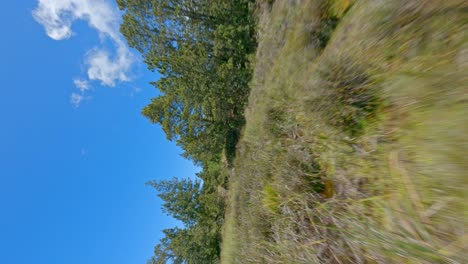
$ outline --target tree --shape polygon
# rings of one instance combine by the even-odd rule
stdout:
[[[218,160],[227,143],[231,144],[233,134],[237,136],[243,121],[243,110],[247,101],[251,71],[249,64],[249,54],[253,53],[255,42],[253,36],[253,22],[250,16],[249,1],[243,0],[232,1],[218,0],[161,0],[157,1],[129,0],[118,0],[119,7],[125,11],[121,31],[130,45],[140,51],[144,57],[149,69],[160,71],[162,78],[153,83],[160,91],[159,95],[141,112],[153,122],[161,125],[168,138],[176,141],[185,151],[184,156],[201,165],[208,160]]]
[[[185,228],[172,228],[163,230],[165,236],[155,248],[154,257],[148,262],[152,264],[172,262],[173,263],[213,263],[219,257],[221,237],[219,219],[222,218],[223,212],[219,198],[216,193],[210,192],[196,180],[172,178],[174,179],[156,182],[154,181],[147,183],[158,191],[158,195],[163,201],[163,210],[176,219],[180,220],[184,224]]]
[[[149,181],[147,184],[155,188],[159,192],[158,196],[163,200],[163,211],[169,215],[183,222],[187,226],[192,226],[199,220],[201,207],[199,198],[202,190],[200,180],[180,179],[174,177],[170,180],[156,181]]]
[[[221,235],[220,229],[224,214],[224,202],[219,196],[217,187],[225,185],[226,181],[220,165],[223,152],[229,162],[234,156],[235,148],[244,120],[243,114],[247,101],[252,70],[250,66],[250,58],[255,49],[254,24],[252,13],[255,0],[117,0],[117,4],[123,12],[123,21],[121,31],[130,46],[138,50],[142,55],[149,69],[161,73],[161,78],[152,83],[160,92],[141,112],[153,123],[160,124],[168,139],[173,140],[184,150],[183,156],[204,168],[197,176],[204,181],[174,178],[170,180],[147,183],[158,190],[158,195],[163,201],[163,211],[181,221],[185,227],[164,230],[164,237],[155,248],[154,257],[147,262],[152,264],[167,263],[216,263],[219,259]]]

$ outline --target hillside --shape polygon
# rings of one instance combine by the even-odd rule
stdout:
[[[468,162],[466,155],[468,151],[468,4],[462,0],[431,1],[401,0],[390,1],[366,0],[279,0],[258,2],[257,47],[248,105],[245,114],[246,124],[242,131],[233,166],[229,170],[227,206],[222,233],[221,263],[463,263],[468,257],[466,248],[468,237],[464,232],[467,225],[466,197]]]

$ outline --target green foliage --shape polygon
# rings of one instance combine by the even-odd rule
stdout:
[[[220,230],[224,214],[224,200],[218,191],[226,186],[227,179],[223,162],[232,163],[244,118],[243,114],[249,92],[249,84],[252,73],[250,62],[255,49],[255,24],[252,15],[255,1],[251,0],[117,0],[117,4],[123,12],[123,21],[121,31],[130,46],[138,50],[142,55],[149,69],[160,73],[161,78],[152,83],[160,92],[141,112],[152,122],[160,125],[169,140],[174,140],[184,151],[183,155],[204,169],[196,176],[204,182],[173,178],[172,180],[148,183],[158,191],[158,195],[163,201],[163,211],[184,223],[184,227],[164,230],[165,236],[155,248],[155,255],[148,263],[216,263],[220,254]]]
[[[154,181],[148,182],[147,184],[155,188],[159,192],[158,196],[164,201],[163,208],[166,213],[183,222],[187,226],[192,226],[199,220],[201,208],[200,202],[201,188],[201,181],[194,181],[187,179],[182,179],[174,178],[170,180],[163,180],[158,182]]]
[[[249,56],[255,49],[254,25],[251,13],[252,4],[247,0],[227,1],[223,0],[211,1],[205,0],[197,1],[166,0],[162,1],[141,1],[121,0],[117,3],[124,12],[121,31],[130,45],[141,52],[150,70],[158,70],[163,77],[153,83],[161,93],[141,112],[153,122],[160,124],[169,139],[174,140],[185,150],[184,156],[201,165],[208,160],[219,160],[222,150],[226,147],[233,156],[233,146],[237,140],[238,132],[243,123],[243,112],[249,91],[248,85],[251,75]]]
[[[174,179],[158,182],[152,181],[147,183],[158,191],[158,195],[163,201],[163,211],[174,218],[179,220],[184,224],[184,228],[172,228],[163,230],[165,236],[155,248],[154,256],[148,263],[166,263],[171,260],[174,263],[215,263],[219,257],[220,251],[220,227],[223,214],[223,205],[222,201],[217,194],[209,189],[198,180],[182,179],[172,178]]]
[[[184,149],[184,155],[204,168],[197,176],[204,182],[177,179],[151,183],[163,200],[163,210],[183,222],[185,227],[164,230],[165,236],[155,248],[154,256],[148,263],[369,263],[461,263],[466,260],[463,211],[465,200],[467,162],[465,157],[467,124],[466,91],[467,54],[466,21],[466,4],[464,0],[430,1],[409,0],[387,1],[315,0],[256,1],[259,27],[256,33],[252,15],[254,0],[199,0],[116,0],[125,14],[121,30],[129,44],[141,52],[150,70],[158,70],[163,77],[154,84],[161,91],[142,112],[145,116],[162,127],[168,137]],[[255,66],[251,94],[249,88],[254,60]],[[254,57],[257,36],[259,45]]]

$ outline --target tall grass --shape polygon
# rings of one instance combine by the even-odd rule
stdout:
[[[259,4],[258,46],[254,76],[245,126],[229,181],[228,204],[223,234],[222,263],[463,263],[468,257],[466,248],[468,237],[465,233],[467,222],[466,198],[468,162],[466,155],[468,151],[468,35],[468,4],[464,1],[374,1],[278,0],[271,4]]]

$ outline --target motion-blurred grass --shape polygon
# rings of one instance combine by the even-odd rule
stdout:
[[[230,178],[226,219],[223,230],[222,263],[463,263],[468,259],[467,250],[468,236],[464,233],[467,225],[466,195],[468,167],[468,3],[462,0],[355,0],[279,0],[258,2],[258,45],[252,90],[246,115],[247,120]]]

